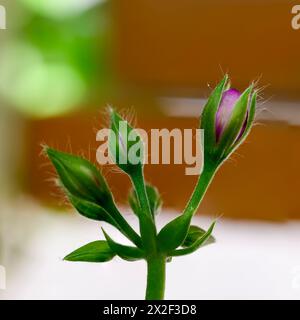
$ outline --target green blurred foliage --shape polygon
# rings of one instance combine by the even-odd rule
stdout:
[[[99,88],[107,86],[110,76],[109,65],[107,61],[107,45],[109,26],[108,6],[104,0],[66,0],[62,1],[56,0],[18,0],[12,11],[18,13],[14,18],[14,26],[6,39],[1,41],[0,64],[0,93],[8,105],[16,108],[29,116],[42,117],[56,116],[70,111],[89,103],[95,93],[102,94]],[[21,16],[23,21],[17,21]]]

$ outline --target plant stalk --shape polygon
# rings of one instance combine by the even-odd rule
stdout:
[[[145,185],[143,172],[142,167],[138,170],[131,176],[132,182],[135,188],[141,210],[141,214],[139,215],[140,229],[141,236],[145,250],[151,255],[155,254],[157,250],[156,237],[156,229],[155,222],[151,214],[148,198]]]
[[[209,161],[207,160],[204,167],[203,171],[200,176],[198,180],[192,195],[189,201],[184,210],[183,215],[185,215],[191,219],[197,210],[210,184],[219,166],[220,165],[215,165],[213,161]]]
[[[145,299],[148,300],[160,300],[164,299],[165,285],[166,262],[166,258],[162,256],[156,256],[154,257],[148,258],[147,263],[147,284],[146,295]]]
[[[128,223],[124,217],[121,214],[115,205],[114,206],[115,220],[119,225],[119,230],[127,237],[139,248],[143,247],[142,246],[142,242],[140,237],[135,231]]]

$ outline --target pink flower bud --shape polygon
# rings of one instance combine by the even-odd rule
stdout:
[[[216,141],[218,142],[231,117],[233,109],[234,109],[235,105],[241,94],[238,90],[232,88],[227,90],[223,93],[221,102],[218,108],[218,110],[216,116],[216,121],[215,125],[216,131]]]

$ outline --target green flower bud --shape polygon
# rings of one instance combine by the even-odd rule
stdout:
[[[116,112],[112,109],[110,109],[110,115],[111,129],[109,137],[109,153],[115,163],[118,167],[129,175],[135,172],[139,168],[143,166],[144,160],[144,147],[143,142],[140,136],[136,130],[130,126],[128,122],[124,119]]]
[[[74,197],[96,203],[107,210],[112,208],[113,201],[111,193],[104,178],[96,167],[90,162],[83,158],[66,153],[55,150],[51,148],[46,147],[45,152],[53,164],[57,172],[60,181],[67,193]]]
[[[149,184],[146,184],[146,193],[148,198],[151,214],[153,218],[160,213],[160,212],[162,205],[162,199],[157,188]],[[138,216],[140,215],[140,206],[139,201],[137,197],[136,190],[132,189],[128,197],[128,201],[134,213]]]

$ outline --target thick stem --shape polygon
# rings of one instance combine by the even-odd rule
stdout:
[[[218,168],[219,167],[212,163],[214,162],[206,161],[205,166],[201,175],[199,178],[192,195],[188,203],[185,208],[183,215],[185,215],[191,219],[197,210],[214,176]]]
[[[141,209],[144,213],[145,214],[151,216],[151,215],[148,198],[147,196],[146,189],[144,181],[144,177],[142,169],[141,170],[137,170],[133,176],[132,174],[132,179],[137,195]]]
[[[131,176],[132,182],[135,188],[136,193],[138,198],[141,209],[141,214],[139,214],[140,227],[140,231],[143,242],[144,247],[146,251],[150,254],[156,253],[156,230],[155,223],[150,210],[148,198],[146,191],[143,172],[141,167],[141,170],[137,170],[134,175]]]
[[[156,256],[152,257],[147,260],[147,279],[146,300],[160,300],[164,299],[165,283],[166,261],[166,257]]]

